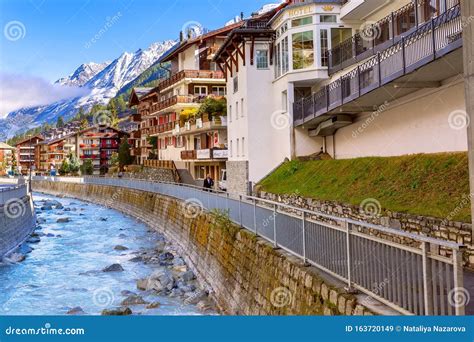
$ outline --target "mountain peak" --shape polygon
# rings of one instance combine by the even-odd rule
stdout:
[[[58,79],[54,84],[58,84],[68,86],[76,86],[81,87],[97,74],[110,64],[110,62],[98,63],[92,62],[88,62],[90,63],[85,63],[80,65],[72,74],[66,77]]]

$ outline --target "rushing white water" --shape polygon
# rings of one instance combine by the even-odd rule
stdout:
[[[41,242],[29,244],[34,249],[22,263],[0,264],[0,315],[50,315],[65,314],[73,307],[81,307],[86,314],[97,315],[104,309],[118,306],[125,297],[121,292],[127,290],[137,293],[150,302],[160,301],[161,307],[154,309],[146,309],[144,305],[129,306],[135,314],[150,315],[179,315],[200,314],[195,306],[184,305],[182,299],[159,296],[153,293],[140,291],[136,289],[136,279],[147,277],[160,266],[128,261],[139,251],[153,248],[157,238],[157,233],[148,231],[147,226],[132,218],[107,208],[73,199],[35,194],[34,198],[36,207],[41,229],[37,231],[41,235]],[[52,199],[61,202],[65,209],[41,210],[41,200]],[[125,268],[123,272],[101,272],[102,268],[118,262]],[[116,245],[126,246],[129,250],[121,251],[113,250]],[[58,218],[70,218],[68,223],[57,223]]]

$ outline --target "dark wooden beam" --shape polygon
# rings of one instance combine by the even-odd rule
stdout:
[[[238,54],[239,55],[240,55],[243,60],[243,66],[245,66],[245,57],[243,53],[240,49],[239,45],[234,42],[232,42],[233,45]]]
[[[232,76],[232,65],[228,66],[230,65],[228,63],[226,59],[225,64],[226,66],[230,73],[229,72],[230,76],[231,78]]]
[[[232,53],[230,53],[231,65],[232,67],[232,62],[235,63],[236,67],[236,72],[239,72],[238,62],[234,57]]]
[[[250,64],[253,65],[254,63],[254,51],[255,39],[252,35],[251,41],[250,58]]]

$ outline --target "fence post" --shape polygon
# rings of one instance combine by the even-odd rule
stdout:
[[[253,198],[253,207],[254,229],[256,235],[258,236],[257,226],[256,221],[256,200],[257,199]]]
[[[302,213],[302,226],[303,244],[303,259],[304,265],[307,265],[306,250],[306,213],[304,210]]]
[[[276,225],[277,211],[277,206],[278,205],[274,204],[273,213],[273,221],[274,239],[274,247],[276,248],[278,247],[277,238],[277,229]]]
[[[454,288],[455,292],[452,297],[455,298],[463,298],[463,294],[458,292],[462,289],[463,281],[463,253],[462,249],[456,249],[458,250],[453,249],[453,266]],[[455,315],[465,315],[465,305],[455,305]]]
[[[226,211],[229,212],[229,193],[226,193]]]
[[[241,227],[243,227],[242,222],[242,212],[241,208],[242,200],[242,195],[239,194],[239,223]]]
[[[427,242],[422,242],[422,263],[423,281],[424,303],[425,315],[433,315],[432,294],[432,288],[431,283],[432,279],[431,274],[431,268],[428,264],[428,252],[429,246]]]
[[[401,38],[402,51],[402,55],[403,71],[403,75],[407,74],[406,73],[406,55],[405,42],[405,38],[403,35]]]
[[[349,223],[346,219],[345,223],[346,231],[346,254],[347,254],[346,258],[347,264],[347,276],[348,286],[347,290],[350,291],[352,290],[352,275],[351,268],[352,264],[351,251],[351,223]]]
[[[433,53],[433,60],[437,59],[436,58],[436,42],[435,31],[434,18],[431,18],[431,25],[432,35]]]

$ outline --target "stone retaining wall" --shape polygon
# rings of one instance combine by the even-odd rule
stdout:
[[[232,224],[224,217],[207,213],[201,213],[185,215],[186,209],[183,202],[161,195],[130,189],[88,184],[78,184],[41,181],[34,181],[34,190],[56,195],[63,195],[91,201],[108,206],[138,218],[153,228],[164,233],[197,276],[199,281],[208,288],[223,314],[266,315],[333,315],[337,314],[358,315],[366,315],[371,314],[370,310],[357,302],[357,298],[345,292],[341,283],[334,282],[319,273],[312,267],[307,267],[298,259],[281,250],[276,250],[269,244],[251,233]]]
[[[0,259],[5,255],[13,250],[26,240],[25,239],[34,231],[36,220],[34,213],[34,206],[31,198],[29,195],[19,199],[14,199],[1,206],[0,204]]]
[[[258,191],[254,195],[261,198],[274,201],[293,206],[340,217],[349,218],[356,220],[363,221],[392,228],[454,242],[465,245],[466,249],[463,256],[465,266],[474,269],[474,249],[471,224],[430,217],[420,216],[403,213],[388,211],[380,212],[380,215],[367,215],[359,206],[344,205],[339,203],[328,201],[321,201],[294,195],[279,195],[262,191]],[[444,256],[443,251],[439,253]]]

